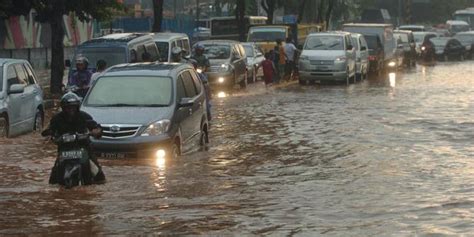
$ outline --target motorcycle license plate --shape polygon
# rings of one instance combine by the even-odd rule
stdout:
[[[83,157],[83,153],[82,150],[73,150],[69,151],[62,151],[60,157],[63,159],[81,159]]]
[[[100,157],[102,158],[111,159],[122,159],[126,158],[126,155],[123,153],[100,153]]]

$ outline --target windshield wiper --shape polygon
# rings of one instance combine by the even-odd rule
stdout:
[[[168,105],[164,104],[145,104],[143,105],[138,105],[136,106],[145,107],[168,107]]]
[[[100,104],[96,105],[92,104],[88,106],[97,107],[137,107],[141,105],[131,104],[122,103],[118,103],[116,104]]]

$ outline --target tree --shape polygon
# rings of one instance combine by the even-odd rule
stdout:
[[[267,14],[267,24],[273,24],[273,17],[275,9],[279,7],[284,6],[284,1],[282,0],[261,0],[261,5],[264,10]]]
[[[161,30],[162,21],[163,17],[163,6],[164,0],[153,0],[154,19],[154,23],[152,28],[152,32],[160,32]]]
[[[235,14],[238,26],[239,35],[239,39],[241,42],[245,41],[246,28],[245,25],[246,27],[244,16],[245,18],[246,5],[246,1],[244,1],[240,0],[242,1],[237,1],[236,5],[236,9]]]
[[[56,94],[61,92],[62,79],[64,74],[64,46],[63,44],[65,32],[64,25],[63,16],[72,13],[82,21],[89,21],[93,19],[102,20],[111,18],[114,9],[121,9],[121,5],[115,0],[30,0],[31,6],[36,12],[36,20],[43,23],[48,23],[51,28],[51,48],[52,52],[51,63],[51,78],[50,85],[51,93]]]

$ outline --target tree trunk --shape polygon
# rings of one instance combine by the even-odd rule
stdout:
[[[164,0],[153,0],[154,19],[153,27],[152,28],[152,32],[160,32],[161,30],[162,21],[163,17],[163,4]]]
[[[298,7],[298,17],[297,22],[300,23],[301,23],[302,20],[304,15],[306,3],[306,0],[302,0],[299,6]]]
[[[238,26],[239,36],[239,41],[243,42],[246,41],[245,37],[246,29],[247,31],[246,26],[244,16],[245,18],[245,13],[246,5],[244,0],[237,1],[236,12],[236,18]]]
[[[273,24],[273,18],[275,7],[275,0],[261,0],[261,5],[263,9],[264,9],[267,14],[267,24]]]
[[[323,12],[325,1],[326,0],[320,0],[319,6],[317,14],[317,23],[321,23],[323,20]]]
[[[63,22],[63,16],[61,12],[56,12],[52,18],[50,23],[51,29],[51,55],[52,53],[51,62],[51,73],[50,90],[52,94],[60,94],[61,92],[62,81],[64,73],[64,47],[63,43],[65,32]]]
[[[331,17],[333,9],[334,9],[334,6],[337,2],[337,0],[333,0],[328,2],[328,6],[325,17],[326,30],[328,30]]]

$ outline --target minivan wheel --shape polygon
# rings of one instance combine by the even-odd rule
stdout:
[[[9,134],[9,126],[8,121],[5,117],[1,116],[3,117],[0,117],[0,138],[7,138]]]
[[[203,127],[201,133],[200,138],[200,142],[199,144],[202,150],[207,150],[207,146],[209,143],[209,136],[208,131],[206,127]]]
[[[43,114],[41,110],[39,109],[37,109],[34,122],[34,128],[33,128],[35,132],[40,133],[42,131],[43,127]]]

